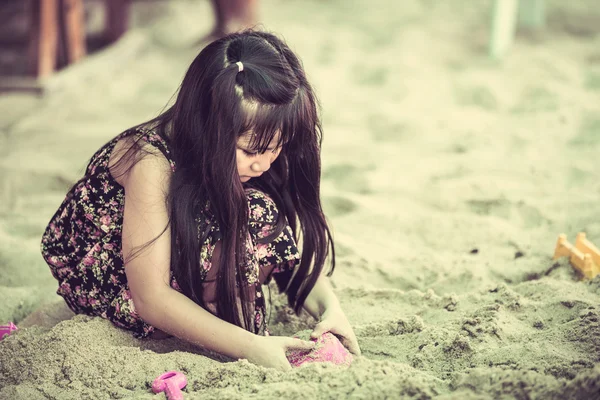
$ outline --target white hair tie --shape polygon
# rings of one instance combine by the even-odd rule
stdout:
[[[238,72],[242,72],[244,69],[243,63],[240,61],[236,62],[236,63],[238,67]]]

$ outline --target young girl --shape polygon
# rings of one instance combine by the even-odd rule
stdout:
[[[164,332],[233,358],[243,358],[266,367],[291,368],[285,356],[289,349],[310,349],[314,343],[293,338],[269,336],[265,321],[265,300],[260,286],[273,278],[297,313],[303,308],[320,321],[312,332],[315,338],[328,331],[337,335],[353,354],[360,354],[357,340],[322,270],[331,248],[331,275],[334,264],[333,242],[320,203],[320,152],[321,132],[315,96],[297,57],[280,39],[268,33],[247,31],[223,37],[204,48],[192,63],[183,80],[175,104],[156,118],[120,134],[94,154],[82,179],[76,183],[48,225],[42,239],[42,253],[59,285],[58,292],[74,312],[100,316],[134,332],[135,337],[157,337]],[[302,251],[296,245],[301,237]]]

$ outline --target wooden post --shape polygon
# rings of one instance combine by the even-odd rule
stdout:
[[[516,27],[517,12],[518,0],[494,0],[492,19],[492,27],[490,41],[490,55],[492,58],[499,59],[504,55],[512,43],[515,35]]]
[[[524,27],[534,29],[542,28],[545,24],[545,0],[519,0],[519,24]]]
[[[29,50],[31,63],[30,68],[34,76],[41,78],[52,74],[56,67],[58,39],[58,0],[34,0],[32,3],[30,39],[30,46]]]
[[[83,0],[61,0],[64,31],[64,40],[66,51],[67,64],[71,64],[77,62],[85,56],[86,52],[86,37],[84,15],[84,7]]]
[[[111,43],[119,39],[128,29],[131,0],[106,0],[105,36],[108,42]]]

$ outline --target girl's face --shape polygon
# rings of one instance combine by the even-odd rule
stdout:
[[[275,136],[264,153],[259,153],[250,147],[251,135],[247,134],[240,137],[237,142],[236,157],[238,173],[242,182],[246,182],[253,178],[260,176],[269,169],[272,164],[281,152],[281,147],[275,147],[280,135]]]

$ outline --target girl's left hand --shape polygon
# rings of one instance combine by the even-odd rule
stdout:
[[[360,356],[361,352],[357,339],[347,318],[340,307],[329,307],[322,315],[320,321],[315,327],[311,334],[311,338],[318,338],[326,332],[330,332],[338,337],[340,341],[353,355]]]

